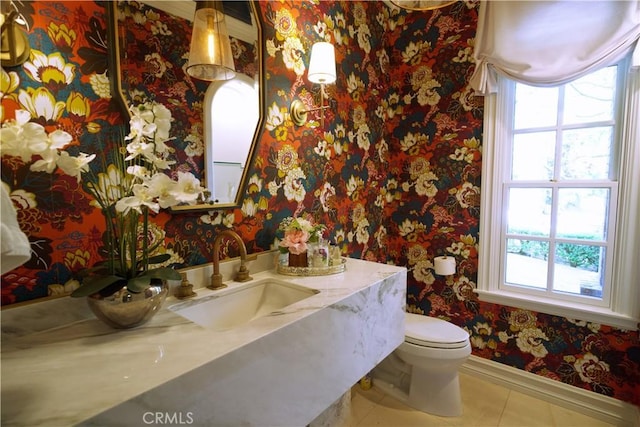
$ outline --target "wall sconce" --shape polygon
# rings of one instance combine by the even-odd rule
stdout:
[[[334,47],[331,43],[325,42],[319,42],[312,45],[311,55],[308,72],[308,81],[320,84],[320,94],[321,96],[320,107],[307,109],[303,102],[297,99],[292,102],[290,108],[290,115],[294,125],[301,126],[307,121],[307,112],[322,110],[321,121],[321,126],[324,127],[324,110],[331,107],[324,105],[324,100],[325,84],[330,84],[336,82],[336,73],[335,52]]]
[[[188,62],[186,72],[191,76],[205,81],[228,80],[235,77],[235,69],[229,36],[225,21],[225,17],[221,1],[196,1],[196,8],[193,23],[193,29]]]
[[[29,42],[26,33],[17,25],[26,25],[26,23],[17,11],[12,11],[7,14],[3,13],[0,15],[1,37],[1,49],[0,58],[2,66],[12,67],[22,64],[28,59],[30,52]]]

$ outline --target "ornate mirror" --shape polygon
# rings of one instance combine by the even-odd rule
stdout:
[[[236,72],[236,78],[225,82],[213,82],[209,85],[202,103],[203,113],[203,121],[202,125],[205,159],[203,182],[211,192],[212,204],[173,207],[173,212],[206,210],[237,207],[241,205],[248,179],[248,166],[251,162],[262,121],[263,101],[263,61],[260,42],[262,32],[260,19],[253,1],[225,1],[225,18],[230,36],[255,49],[255,72],[250,76],[241,72]],[[124,110],[127,110],[122,84],[126,77],[122,74],[126,68],[127,48],[124,34],[127,30],[118,24],[118,2],[107,2],[110,44],[117,49],[110,49],[110,76],[118,76],[111,79],[113,93]],[[148,0],[141,2],[189,21],[193,19],[196,3],[192,0],[179,0],[169,1]]]

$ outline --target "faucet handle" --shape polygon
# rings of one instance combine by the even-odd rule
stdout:
[[[250,275],[249,277],[249,271],[245,265],[243,264],[242,263],[234,279],[234,281],[239,282],[245,282],[253,279]]]
[[[193,285],[189,282],[187,278],[186,273],[181,273],[182,279],[181,285],[177,288],[175,292],[175,296],[179,299],[184,299],[194,297],[198,295],[193,291]]]

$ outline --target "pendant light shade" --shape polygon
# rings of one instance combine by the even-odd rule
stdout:
[[[225,17],[221,1],[197,1],[193,24],[193,30],[190,48],[188,64],[186,70],[190,76],[206,81],[227,80],[235,78],[235,69],[229,36],[225,21]]]
[[[308,72],[308,80],[313,83],[329,84],[336,81],[336,71],[335,52],[333,44],[326,42],[317,42],[312,46],[311,55]]]

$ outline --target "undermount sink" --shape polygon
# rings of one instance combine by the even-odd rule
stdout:
[[[272,278],[265,278],[220,291],[215,294],[196,300],[179,303],[168,308],[174,312],[202,326],[218,330],[230,329],[247,323],[255,319],[266,316],[320,292],[316,290],[300,286],[284,281]]]

